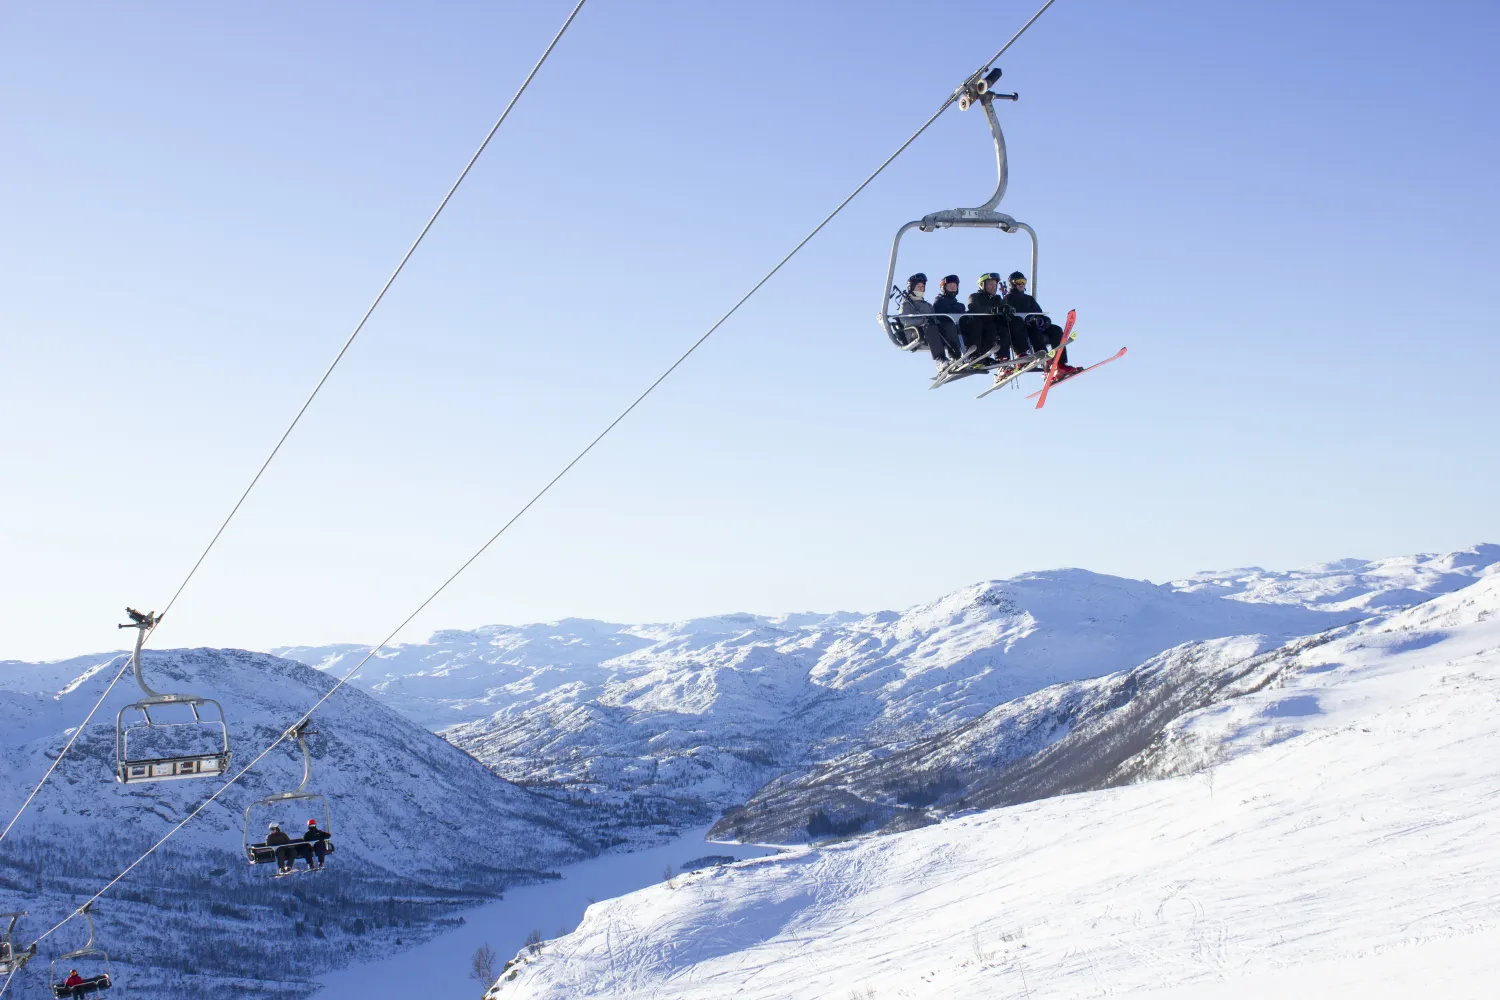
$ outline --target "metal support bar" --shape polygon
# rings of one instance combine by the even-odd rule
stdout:
[[[134,677],[138,685],[150,699],[162,697],[160,693],[153,690],[145,683],[142,671],[141,658],[142,647],[147,634],[156,627],[160,620],[154,612],[143,614],[127,606],[127,613],[132,619],[131,623],[118,625],[117,628],[135,628],[137,632],[131,663]]]

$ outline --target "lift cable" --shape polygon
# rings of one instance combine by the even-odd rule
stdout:
[[[250,495],[384,298],[531,83],[587,0],[579,0],[502,112],[382,287],[326,370],[193,565],[157,619],[161,619],[175,604]],[[109,685],[55,760],[0,835],[0,842],[4,839],[66,755],[74,742],[129,666],[128,658],[126,665]],[[158,627],[154,625],[144,636],[147,641]]]
[[[98,900],[284,741],[371,659],[384,648],[543,497],[691,355],[903,152],[932,125],[941,114],[958,99],[962,86],[945,100],[939,109],[826,217],[779,261],[737,302],[571,460],[383,639],[316,701],[295,724],[173,827],[141,855],[78,908],[38,937],[38,942],[54,933],[90,904]],[[967,82],[983,75],[1056,0],[1047,1]]]

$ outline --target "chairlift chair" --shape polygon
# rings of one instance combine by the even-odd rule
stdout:
[[[247,861],[251,866],[277,861],[278,848],[288,851],[294,864],[299,857],[308,861],[308,868],[302,871],[319,870],[312,867],[313,850],[308,842],[296,839],[285,845],[267,844],[264,839],[257,843],[252,841],[252,827],[257,821],[255,812],[269,810],[292,803],[307,803],[322,816],[321,830],[331,835],[331,808],[328,798],[324,794],[306,791],[311,775],[311,758],[305,738],[308,734],[317,735],[316,731],[307,730],[305,721],[288,732],[294,737],[303,757],[304,770],[301,782],[295,789],[274,794],[251,803],[245,810],[243,845]],[[335,849],[331,838],[324,841],[326,853],[332,853]]]
[[[64,998],[83,997],[96,992],[107,991],[112,985],[109,958],[104,950],[94,947],[95,929],[91,913],[91,904],[86,904],[81,911],[87,922],[89,930],[88,940],[83,947],[51,960],[49,964],[49,980],[55,1000]],[[104,972],[82,978],[84,982],[73,986],[64,985],[67,971],[78,959],[89,959],[91,964],[102,964]],[[60,965],[64,971],[64,977],[60,979],[57,973]]]
[[[162,619],[153,613],[146,614],[127,608],[132,623],[117,626],[138,630],[131,662],[134,678],[146,697],[121,709],[117,715],[116,731],[117,781],[126,784],[222,775],[228,769],[232,753],[223,708],[217,700],[189,694],[164,694],[151,689],[143,678],[141,650],[145,637]],[[130,745],[132,735],[139,737],[150,731],[180,730],[185,727],[213,733],[220,748],[214,751],[172,756],[132,756]],[[191,721],[166,721],[151,714],[153,709],[159,710],[166,706],[186,706],[192,713]],[[126,722],[127,713],[139,713],[140,719]]]
[[[903,293],[894,282],[902,238],[913,229],[928,233],[951,228],[997,229],[1005,233],[1026,232],[1031,242],[1031,265],[1030,282],[1032,293],[1036,292],[1038,247],[1036,234],[1032,227],[996,210],[1008,188],[1008,162],[1005,138],[992,102],[996,100],[1018,100],[1018,93],[1000,94],[991,89],[1002,75],[998,67],[968,79],[957,91],[959,107],[965,111],[976,102],[983,107],[992,135],[997,161],[997,186],[992,196],[980,206],[939,211],[903,225],[898,231],[893,242],[887,274],[883,288],[879,320],[882,329],[899,349],[911,351],[924,347],[920,328],[906,321],[912,318],[891,314],[890,304]]]
[[[4,922],[5,928],[0,940],[0,976],[9,976],[20,970],[36,954],[36,944],[33,943],[23,950],[14,940],[14,933],[20,919],[27,915],[27,911],[0,912],[0,922]]]

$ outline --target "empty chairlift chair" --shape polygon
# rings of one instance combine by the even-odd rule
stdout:
[[[0,913],[0,923],[4,923],[3,937],[0,937],[0,977],[7,977],[19,971],[35,955],[36,949],[35,943],[23,948],[16,941],[14,935],[20,918],[27,915],[25,911]]]
[[[64,998],[82,997],[109,990],[112,985],[108,955],[104,950],[94,947],[95,932],[90,904],[84,906],[81,911],[88,924],[89,936],[85,946],[50,961],[50,980],[53,996],[57,1000]],[[73,975],[75,968],[78,972],[76,979]]]
[[[167,694],[156,692],[146,684],[142,671],[142,645],[146,635],[161,621],[160,617],[126,608],[132,622],[118,627],[137,629],[131,664],[136,682],[147,697],[122,708],[117,715],[116,738],[117,763],[116,780],[124,784],[222,775],[228,769],[231,754],[229,737],[222,706],[215,700],[190,694]],[[144,737],[186,732],[209,737],[210,741],[189,753],[165,752],[154,738],[146,750],[139,749]],[[191,713],[191,720],[180,717],[183,707]]]
[[[278,877],[299,872],[321,870],[321,864],[314,868],[316,852],[314,841],[288,832],[288,841],[280,844],[271,844],[263,833],[255,834],[269,818],[279,813],[300,818],[301,812],[294,814],[290,807],[298,803],[307,807],[302,812],[313,812],[312,819],[321,819],[321,838],[325,853],[332,853],[335,847],[331,839],[331,807],[325,794],[306,791],[311,775],[311,758],[305,737],[317,733],[307,729],[305,721],[288,732],[296,741],[302,755],[304,768],[302,779],[296,789],[275,794],[251,803],[245,810],[243,847],[249,865],[276,862]],[[299,869],[295,866],[298,860],[306,861],[307,867]],[[253,836],[261,836],[259,842],[253,841]]]

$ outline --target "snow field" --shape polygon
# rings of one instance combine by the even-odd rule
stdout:
[[[592,906],[576,932],[553,943],[490,994],[496,1000],[587,997],[764,998],[1026,996],[1036,998],[1134,994],[1234,998],[1273,988],[1302,995],[1329,995],[1328,982],[1420,983],[1435,997],[1493,996],[1500,893],[1500,576],[1303,651],[1283,683],[1183,719],[1179,732],[1216,747],[1219,764],[1201,773],[971,815],[910,833],[859,840],[706,872]]]

